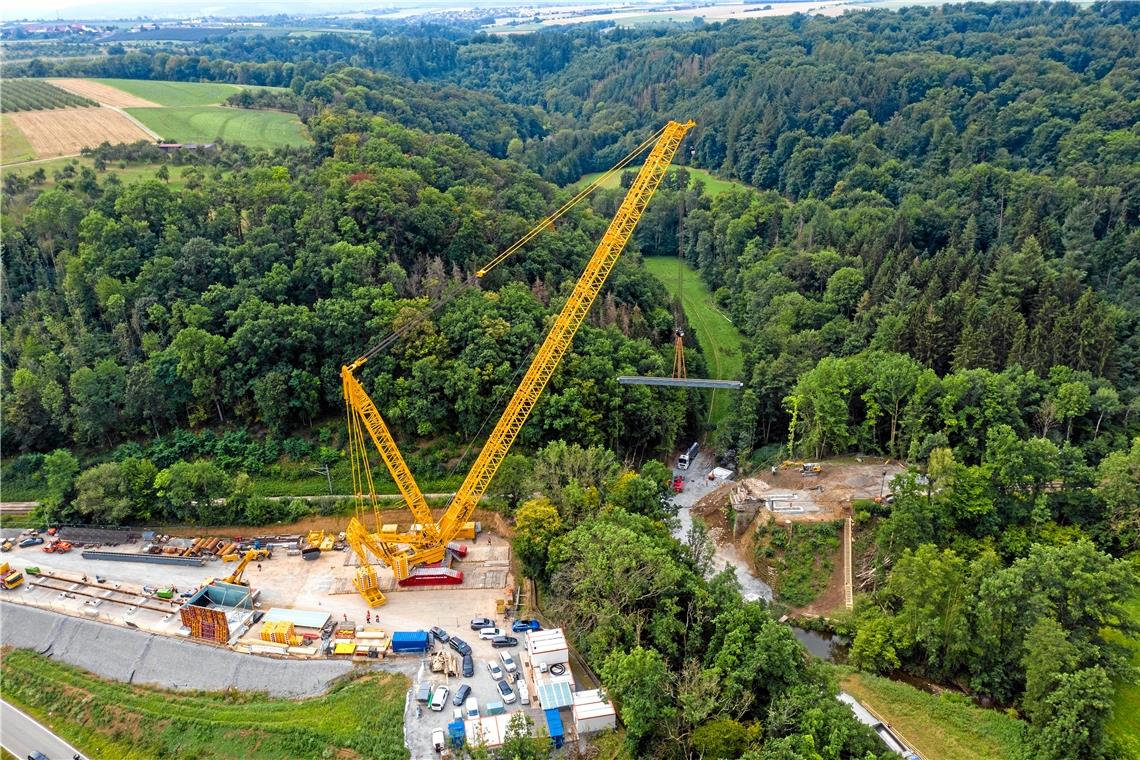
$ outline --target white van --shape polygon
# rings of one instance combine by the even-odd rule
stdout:
[[[435,689],[429,702],[429,706],[432,711],[442,711],[447,703],[447,699],[449,695],[449,688],[445,685],[440,685]]]
[[[529,690],[525,681],[526,680],[520,678],[517,684],[517,687],[520,701],[522,705],[529,705],[530,703]]]
[[[512,656],[509,652],[503,651],[500,655],[504,668],[507,673],[514,673],[518,670],[516,664]]]
[[[677,465],[679,469],[688,469],[689,467],[696,458],[699,451],[699,443],[695,442],[684,452],[680,456]]]
[[[466,716],[469,720],[478,718],[480,713],[478,703],[476,697],[469,697],[465,703]]]

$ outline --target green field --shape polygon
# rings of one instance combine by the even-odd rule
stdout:
[[[976,707],[964,696],[946,694],[938,697],[906,684],[838,667],[840,686],[887,723],[923,757],[941,760],[993,760],[997,758],[1018,758],[1027,756],[1023,738],[1025,724],[998,711]]]
[[[713,379],[739,380],[743,371],[743,336],[717,308],[712,295],[695,269],[685,264],[682,271],[682,303],[686,319],[695,332],[697,342],[708,366],[708,371]],[[675,297],[678,279],[678,259],[670,257],[647,257],[643,259],[647,271],[663,283],[671,295]],[[736,398],[737,391],[712,390],[709,422],[715,427],[729,411]]]
[[[227,142],[240,143],[254,147],[272,148],[282,146],[303,146],[308,144],[301,122],[295,115],[276,111],[250,110],[233,108],[188,106],[165,108],[131,108],[125,110],[165,140],[187,143],[208,143],[220,138]]]
[[[0,163],[11,163],[32,160],[35,156],[33,149],[22,132],[4,116],[0,114]]]
[[[1118,742],[1125,757],[1140,760],[1140,683],[1119,684],[1114,701],[1114,711],[1112,720],[1108,723],[1108,733]],[[1132,665],[1140,669],[1140,638],[1127,639],[1112,632],[1108,636],[1132,648]],[[1128,614],[1136,624],[1140,625],[1140,593],[1136,593],[1127,606]]]
[[[23,649],[6,652],[0,677],[4,698],[32,715],[90,757],[130,759],[155,758],[312,758],[353,757],[401,760],[410,756],[404,745],[403,716],[407,679],[395,674],[371,674],[337,684],[324,696],[302,700],[271,699],[263,694],[244,692],[173,692],[103,680],[86,672]]]
[[[3,175],[13,174],[27,176],[42,168],[47,176],[43,187],[49,187],[55,184],[54,175],[69,164],[75,165],[77,176],[80,167],[94,167],[94,160],[89,157],[63,157],[54,159],[10,165],[6,163],[0,169]],[[122,183],[127,184],[146,179],[154,179],[161,164],[153,163],[127,163],[121,168],[118,162],[108,162],[108,168],[103,172],[96,172],[101,183],[110,174],[116,174]],[[169,176],[167,183],[171,188],[179,188],[185,185],[186,181],[182,174],[185,167],[168,166]],[[4,162],[9,160],[5,149]]]
[[[176,107],[214,105],[222,102],[231,95],[245,88],[233,84],[116,79],[96,79],[93,80],[163,106]]]
[[[5,80],[0,91],[0,111],[8,113],[13,112],[54,109],[81,106],[98,106],[96,102],[87,98],[73,94],[42,80],[34,79],[17,78]]]
[[[705,194],[713,198],[731,188],[747,188],[748,186],[741,183],[720,178],[703,169],[685,167],[691,176],[690,185],[701,180],[704,184]],[[602,189],[613,189],[620,186],[621,171],[610,176],[601,186]],[[574,185],[585,185],[599,177],[605,172],[597,172],[584,175]],[[680,167],[670,166],[667,171],[673,172]],[[630,168],[636,171],[640,166]]]

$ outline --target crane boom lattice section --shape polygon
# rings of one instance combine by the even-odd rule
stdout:
[[[444,544],[453,539],[460,528],[471,516],[560,361],[568,350],[576,333],[614,266],[685,135],[693,125],[691,121],[684,124],[670,121],[649,155],[549,333],[533,360],[524,377],[441,521],[439,533]]]

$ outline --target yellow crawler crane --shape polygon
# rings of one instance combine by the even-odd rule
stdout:
[[[398,582],[406,578],[417,565],[442,561],[448,544],[455,539],[470,518],[537,401],[589,311],[684,138],[695,123],[670,122],[631,153],[476,273],[479,279],[597,188],[604,180],[633,161],[651,144],[652,149],[546,338],[537,351],[530,366],[442,518],[437,522],[380,413],[354,374],[376,352],[376,348],[341,369],[346,408],[349,450],[357,512],[346,529],[346,540],[361,563],[353,582],[370,607],[385,603],[372,562],[377,559],[391,568]],[[419,527],[412,533],[380,535],[381,519],[369,463],[366,439],[372,440]],[[366,512],[370,506],[373,513],[372,527],[367,526]]]

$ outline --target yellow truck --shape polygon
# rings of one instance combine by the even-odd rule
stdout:
[[[20,571],[11,569],[9,562],[4,562],[0,567],[0,584],[6,589],[14,589],[23,584],[24,580],[24,576]]]

